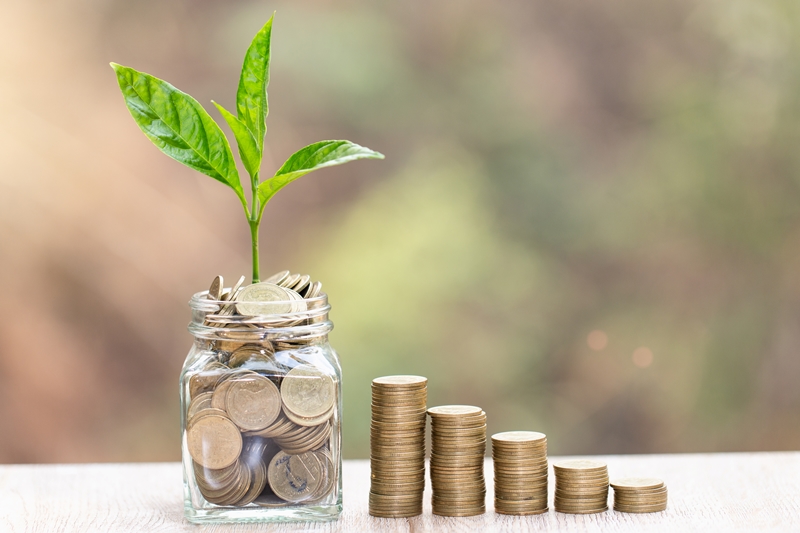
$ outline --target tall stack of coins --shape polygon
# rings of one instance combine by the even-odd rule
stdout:
[[[614,511],[634,513],[646,513],[664,511],[667,506],[667,489],[663,481],[653,478],[625,478],[611,482],[611,486],[614,490]]]
[[[425,483],[425,442],[427,387],[427,378],[416,376],[388,376],[373,379],[372,391],[371,453],[370,457],[371,475],[371,484],[369,496],[369,514],[378,517],[410,517],[422,514],[422,499]]]
[[[598,461],[588,460],[565,460],[553,464],[556,480],[555,498],[554,503],[556,511],[564,513],[585,514],[603,512],[607,510],[609,479],[606,464]]]
[[[207,297],[217,309],[204,315],[203,323],[211,328],[211,339],[198,362],[203,365],[187,372],[187,392],[185,442],[197,488],[207,502],[222,506],[240,507],[253,504],[271,507],[320,502],[333,493],[338,484],[338,457],[333,456],[338,442],[338,379],[334,368],[315,344],[316,339],[268,340],[260,327],[267,323],[274,329],[298,323],[297,313],[308,310],[316,304],[305,300],[319,294],[320,286],[308,277],[281,272],[266,282],[243,287],[244,277],[227,291],[223,289],[222,277],[214,278]]]
[[[428,409],[432,424],[432,450],[430,464],[431,479],[433,491],[432,504],[434,514],[446,516],[472,516],[485,513],[485,499],[486,491],[483,471],[486,441],[486,415],[480,407],[458,405],[435,407]]]
[[[493,435],[491,439],[494,470],[495,508],[497,513],[515,515],[529,515],[545,513],[548,509],[548,469],[546,436],[542,433],[527,431],[512,431]]]

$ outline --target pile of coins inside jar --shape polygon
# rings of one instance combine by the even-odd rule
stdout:
[[[221,276],[214,279],[206,298],[216,306],[204,316],[204,324],[211,330],[200,368],[187,372],[184,381],[189,399],[185,412],[185,447],[191,459],[192,471],[197,488],[207,502],[220,506],[242,507],[251,504],[268,507],[318,503],[333,493],[338,485],[338,459],[333,448],[338,445],[338,377],[331,363],[316,345],[321,338],[311,336],[292,338],[269,334],[283,328],[313,324],[324,318],[325,309],[315,312],[316,299],[321,293],[321,284],[304,276],[283,271],[261,283],[245,286],[243,277],[229,290],[224,290]]]
[[[370,514],[379,517],[408,517],[422,514],[421,495],[424,483],[425,422],[421,416],[425,411],[425,378],[417,376],[387,376],[373,380],[373,421],[371,431],[371,469]],[[427,412],[432,421],[432,450],[430,464],[433,513],[446,516],[470,516],[485,513],[485,487],[483,468],[486,439],[486,415],[480,407],[453,405],[429,408]],[[495,484],[495,511],[510,515],[542,514],[548,511],[548,467],[546,434],[528,431],[511,431],[492,435]],[[609,479],[607,465],[599,460],[564,460],[553,464],[556,479],[554,507],[560,513],[585,514],[608,511]],[[615,490],[615,510],[622,512],[656,512],[666,510],[667,492],[663,481],[650,478],[627,478],[610,484]]]

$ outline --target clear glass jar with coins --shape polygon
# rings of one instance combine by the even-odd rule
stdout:
[[[328,316],[330,305],[320,283],[300,275],[282,271],[263,282],[245,286],[243,278],[229,288],[224,288],[220,276],[213,281],[210,289],[196,294],[191,298],[192,320],[188,328],[195,338],[181,374],[182,448],[186,519],[195,522],[334,520],[342,511],[341,452],[341,370],[337,356],[327,340],[333,325]]]

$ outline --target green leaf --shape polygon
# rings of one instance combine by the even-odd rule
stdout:
[[[292,155],[273,176],[259,185],[258,192],[260,203],[259,221],[266,204],[272,196],[289,183],[302,176],[316,170],[361,159],[384,159],[383,155],[370,149],[345,140],[333,140],[331,141],[321,141],[305,147]]]
[[[116,73],[126,104],[134,119],[144,133],[162,152],[176,160],[231,187],[248,210],[233,156],[227,139],[217,124],[195,99],[166,82],[155,77],[115,63],[110,63]]]
[[[256,35],[247,51],[243,64],[237,94],[237,116],[247,127],[256,141],[260,153],[263,152],[264,139],[266,132],[266,118],[268,114],[268,105],[267,88],[269,80],[270,46],[272,23],[274,18],[274,14]]]
[[[255,139],[250,131],[244,123],[222,106],[212,100],[212,102],[217,108],[230,127],[236,139],[240,155],[243,163],[246,169],[251,176],[255,176],[259,169],[261,161],[261,153]]]

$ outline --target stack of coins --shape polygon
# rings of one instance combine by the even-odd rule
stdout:
[[[531,431],[512,431],[492,435],[492,450],[494,470],[495,504],[495,511],[502,514],[519,515],[541,514],[548,510],[548,476],[547,443],[545,434]]]
[[[431,416],[432,428],[432,449],[430,465],[432,488],[432,505],[434,514],[446,516],[472,516],[485,513],[485,499],[486,491],[483,471],[486,441],[486,414],[479,407],[459,405],[432,407],[427,412]]]
[[[603,512],[607,510],[609,479],[606,464],[598,461],[588,460],[565,460],[553,464],[556,480],[556,484],[554,504],[556,511],[564,513],[585,514]]]
[[[373,380],[372,391],[371,453],[370,457],[371,475],[371,484],[369,496],[369,514],[378,517],[410,517],[422,514],[422,499],[425,483],[425,434],[426,424],[427,378],[416,376],[387,376]]]
[[[613,481],[610,486],[614,489],[614,511],[634,513],[646,513],[664,511],[667,506],[667,489],[663,481],[655,478],[626,478]]]

